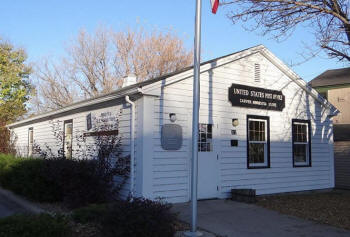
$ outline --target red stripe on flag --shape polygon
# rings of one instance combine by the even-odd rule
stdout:
[[[212,5],[212,13],[215,14],[216,14],[219,4],[219,0],[214,0],[214,3]]]

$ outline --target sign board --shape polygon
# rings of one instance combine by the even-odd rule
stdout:
[[[281,91],[265,89],[266,88],[260,88],[237,84],[232,84],[228,91],[228,98],[232,105],[233,106],[253,108],[260,109],[280,111],[284,110],[285,104],[285,97]]]
[[[164,124],[161,129],[161,144],[163,149],[166,150],[178,150],[181,148],[182,144],[182,128],[180,125],[174,124]]]
[[[86,117],[86,122],[87,130],[90,130],[92,127],[92,116],[90,112]]]
[[[83,134],[85,138],[86,137],[97,136],[97,137],[102,136],[111,136],[115,135],[114,136],[118,135],[118,130],[110,130],[106,131],[101,131],[87,132]]]
[[[117,119],[115,115],[111,112],[102,112],[99,117],[96,117],[96,123],[100,124],[111,125],[115,124],[117,121]]]

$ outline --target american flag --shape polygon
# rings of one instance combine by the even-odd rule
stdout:
[[[219,4],[219,0],[211,0],[212,13],[215,14],[216,14]]]

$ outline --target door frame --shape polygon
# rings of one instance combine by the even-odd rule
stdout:
[[[220,129],[219,123],[217,120],[219,119],[212,119],[211,123],[209,123],[208,118],[207,116],[199,116],[199,123],[204,123],[213,124],[213,132],[212,136],[213,146],[213,155],[217,157],[215,157],[216,163],[216,167],[211,171],[215,172],[215,177],[217,189],[215,193],[216,193],[214,197],[208,198],[203,198],[202,200],[208,199],[213,199],[220,198],[221,191],[220,184],[220,163],[219,154],[221,149],[220,142],[220,133],[219,129]],[[190,202],[191,198],[191,184],[192,162],[191,163],[192,156],[192,152],[191,154],[192,146],[192,141],[191,137],[192,133],[192,110],[188,108],[187,118],[188,124],[187,122],[189,135],[188,134],[189,139],[188,143],[189,145],[188,174],[188,199]],[[199,186],[199,177],[198,175],[197,184],[197,189]],[[197,200],[201,200],[198,195],[198,188],[197,191]],[[198,159],[199,157],[199,152],[198,154]],[[199,171],[198,169],[198,173],[199,175]],[[199,163],[199,158],[198,161]]]

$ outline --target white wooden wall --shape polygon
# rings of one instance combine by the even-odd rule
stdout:
[[[122,155],[126,155],[130,154],[130,106],[121,104],[111,107],[103,108],[85,112],[77,113],[51,120],[48,120],[12,129],[13,133],[13,137],[16,137],[16,147],[19,152],[18,156],[27,157],[28,153],[28,129],[33,126],[34,136],[34,143],[39,145],[44,151],[47,145],[52,149],[53,153],[56,154],[59,148],[59,143],[52,130],[52,122],[60,121],[60,130],[63,131],[63,124],[65,120],[73,119],[73,158],[77,158],[76,152],[79,148],[78,147],[77,135],[87,132],[86,121],[86,117],[90,112],[94,118],[94,116],[99,117],[101,113],[110,112],[119,119],[119,125],[118,127],[122,145],[121,147]],[[128,195],[129,191],[130,180],[128,180],[122,192],[124,196]],[[86,144],[88,146],[94,144],[94,137],[86,137]],[[84,142],[79,144],[84,145]],[[83,149],[87,147],[83,147]]]
[[[228,197],[231,188],[252,188],[257,190],[257,194],[265,194],[316,189],[329,188],[334,186],[333,159],[332,141],[333,143],[332,124],[323,108],[310,96],[262,55],[258,53],[201,74],[201,85],[200,122],[211,122],[218,126],[219,132],[219,143],[218,152],[220,165],[219,176],[220,183],[219,187],[220,197]],[[153,177],[153,198],[163,197],[172,202],[181,202],[189,200],[190,190],[190,146],[192,103],[192,77],[176,83],[171,83],[171,78],[164,82],[161,92],[161,98],[155,99],[154,110],[154,126]],[[246,124],[246,114],[270,116],[270,158],[271,168],[261,169],[247,169]],[[228,100],[228,89],[232,83],[240,84],[282,91],[286,98],[286,108],[281,112],[234,107],[233,108]],[[292,151],[291,124],[294,118],[303,119],[310,119],[312,126],[312,167],[293,168]],[[160,131],[162,124],[169,123],[169,113],[176,113],[177,121],[183,128],[184,141],[181,149],[177,151],[166,151],[162,149],[160,142]],[[254,82],[254,63],[260,63],[262,83]],[[236,136],[231,135],[232,123],[232,118],[239,118],[239,124]],[[230,147],[230,139],[239,139],[239,147]]]
[[[215,124],[219,132],[216,149],[219,157],[219,197],[228,197],[231,188],[252,188],[257,190],[257,194],[265,194],[327,188],[334,187],[334,176],[332,123],[323,107],[310,96],[260,53],[256,53],[216,68],[213,62],[214,69],[206,71],[201,74],[201,89],[200,122]],[[190,174],[192,103],[192,70],[156,83],[151,84],[147,87],[150,91],[154,90],[159,96],[147,95],[136,101],[135,152],[136,161],[135,182],[136,195],[154,199],[159,197],[171,202],[184,202],[190,199]],[[246,124],[246,114],[270,116],[270,160],[271,168],[261,169],[247,169]],[[228,100],[228,89],[232,83],[240,84],[282,91],[286,98],[286,106],[282,112],[233,107]],[[312,128],[312,167],[293,168],[291,129],[291,122],[294,118],[311,120]],[[130,154],[130,108],[122,105],[60,117],[59,121],[73,119],[73,130],[86,131],[86,115],[90,112],[94,115],[105,111],[122,112],[119,129],[122,139],[124,154]],[[169,122],[169,113],[176,113],[177,119],[176,123],[182,125],[184,141],[181,149],[176,151],[166,151],[161,147],[160,134],[161,126]],[[18,138],[17,144],[18,148],[27,147],[28,143],[28,127],[34,127],[34,142],[41,144],[47,144],[55,148],[56,142],[52,134],[49,121],[46,121],[13,129]],[[254,82],[254,63],[260,63],[262,82],[258,83]],[[236,136],[231,135],[233,117],[239,119]],[[238,147],[230,147],[230,139],[239,139]],[[189,77],[177,82],[184,75]],[[21,155],[26,156],[26,148]],[[125,196],[129,189],[124,190]],[[73,141],[73,150],[76,142]]]

